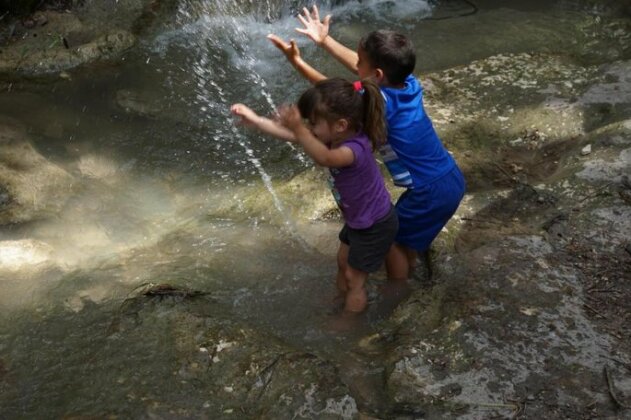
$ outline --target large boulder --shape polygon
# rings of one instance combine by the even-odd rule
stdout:
[[[35,13],[24,19],[5,20],[9,29],[3,32],[7,38],[0,49],[0,75],[5,77],[50,75],[95,61],[115,59],[122,53],[136,44],[136,35],[150,28],[153,22],[160,18],[162,10],[170,10],[174,7],[175,1],[135,0],[120,0],[113,3],[108,0],[89,0],[76,4],[68,10],[50,7]]]

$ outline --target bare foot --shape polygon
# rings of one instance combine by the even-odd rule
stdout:
[[[358,325],[359,318],[359,314],[357,313],[347,311],[343,311],[342,313],[336,316],[332,317],[328,325],[329,331],[337,333],[341,333],[349,331]]]
[[[389,316],[400,303],[410,296],[412,290],[407,280],[389,280],[379,288],[383,298],[373,307],[372,315],[382,318]]]
[[[342,312],[345,305],[345,301],[346,295],[344,292],[339,292],[331,301],[331,307],[327,309],[326,313],[329,315],[333,315],[336,316],[340,314]]]
[[[338,292],[338,294],[334,297],[332,301],[335,306],[338,307],[336,306],[344,305],[346,297],[346,293],[344,292]]]

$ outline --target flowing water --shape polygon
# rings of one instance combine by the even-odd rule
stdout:
[[[164,394],[171,372],[163,368],[173,356],[160,351],[162,341],[171,339],[156,324],[143,339],[124,343],[109,340],[107,332],[126,298],[143,285],[166,283],[181,288],[203,291],[217,299],[236,322],[247,322],[300,348],[309,349],[346,367],[345,379],[352,388],[379,381],[380,371],[366,369],[367,363],[341,355],[356,338],[371,332],[392,307],[386,301],[375,305],[355,330],[344,335],[329,332],[330,301],[333,296],[338,222],[319,222],[313,229],[325,231],[328,239],[321,247],[308,240],[310,220],[300,220],[287,208],[294,198],[277,187],[313,165],[299,149],[236,127],[228,109],[231,103],[242,102],[267,115],[279,104],[295,100],[306,85],[264,36],[273,32],[285,38],[296,37],[306,59],[328,75],[350,75],[293,30],[298,2],[182,1],[174,19],[155,34],[147,36],[118,62],[71,71],[71,80],[13,83],[0,97],[0,113],[22,124],[39,153],[74,176],[67,201],[61,212],[43,220],[0,228],[0,285],[0,375],[3,360],[11,360],[17,372],[19,397],[8,401],[0,397],[0,405],[11,415],[78,412],[82,409],[58,395],[78,395],[116,383],[111,368],[152,379],[144,385]],[[479,1],[373,1],[324,2],[322,13],[333,13],[333,34],[346,44],[353,47],[361,35],[376,27],[390,27],[410,34],[419,52],[418,73],[449,68],[497,53],[526,52],[565,52],[592,64],[606,59],[607,50],[592,53],[576,39],[584,36],[584,24],[602,11],[588,2],[572,1]],[[262,210],[243,199],[244,195],[269,195],[271,205]],[[104,407],[123,404],[114,391],[97,403]]]

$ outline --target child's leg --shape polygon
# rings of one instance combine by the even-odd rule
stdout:
[[[366,280],[368,276],[368,273],[355,269],[348,265],[344,273],[348,283],[347,282],[348,290],[346,296],[345,306],[344,310],[348,312],[352,312],[356,313],[361,312],[366,308],[368,299],[365,285]]]
[[[348,245],[340,241],[337,257],[337,261],[338,269],[336,277],[336,285],[339,293],[345,294],[348,290],[347,279],[345,273],[348,263],[347,265],[349,250],[349,245]]]
[[[408,268],[409,266],[408,274],[409,276],[409,272],[413,271],[417,264],[417,259],[418,255],[419,255],[417,251],[411,248],[404,246],[400,246],[405,249],[404,250],[406,257],[408,261]]]
[[[347,267],[347,263],[349,251],[349,246],[341,241],[340,243],[337,256],[337,263],[338,267],[336,275],[336,285],[338,293],[334,299],[335,304],[345,302],[346,297],[348,289],[348,281],[346,277],[345,271]]]
[[[416,251],[406,246],[395,243],[391,247],[386,257],[386,267],[388,280],[393,281],[404,281],[408,279],[411,271],[415,266],[417,253]]]

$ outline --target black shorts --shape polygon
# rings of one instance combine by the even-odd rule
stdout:
[[[384,262],[387,253],[394,241],[398,230],[398,220],[396,212],[393,206],[390,210],[387,215],[375,222],[371,227],[364,229],[354,229],[345,224],[339,234],[339,240],[349,246],[348,264],[353,268],[365,272],[373,272],[378,270]]]

